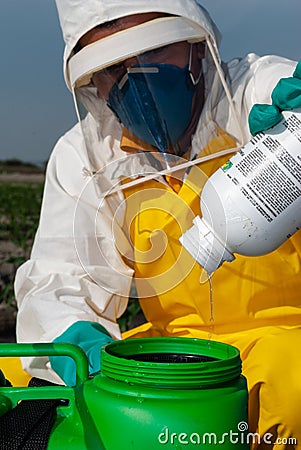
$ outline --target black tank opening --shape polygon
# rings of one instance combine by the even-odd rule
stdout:
[[[147,362],[170,363],[190,363],[209,362],[218,361],[218,358],[203,355],[187,354],[165,353],[142,353],[136,354],[122,356],[127,359],[131,359],[137,361]]]

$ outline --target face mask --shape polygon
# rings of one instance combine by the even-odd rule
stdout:
[[[193,97],[196,87],[191,80],[188,67],[182,68],[166,64],[149,64],[130,67],[121,80],[114,84],[109,95],[108,105],[120,120],[124,126],[130,130],[135,136],[152,145],[164,153],[168,147],[175,145],[188,126],[190,121]]]

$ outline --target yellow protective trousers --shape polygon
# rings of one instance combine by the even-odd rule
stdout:
[[[225,162],[225,157],[216,159],[191,169],[184,182],[172,179],[167,183],[151,180],[125,191],[127,208],[125,227],[134,249],[135,282],[141,306],[148,322],[140,327],[125,333],[123,337],[177,336],[209,338],[236,346],[240,350],[243,363],[243,374],[247,377],[249,392],[249,431],[258,434],[254,436],[253,448],[301,448],[301,315],[300,311],[301,281],[301,235],[300,230],[277,250],[267,255],[258,257],[246,257],[237,255],[233,263],[224,263],[212,277],[212,297],[210,297],[210,284],[201,268],[181,246],[179,238],[192,224],[193,217],[200,214],[200,193],[207,178]],[[209,143],[211,152],[236,146],[233,141],[225,132]]]

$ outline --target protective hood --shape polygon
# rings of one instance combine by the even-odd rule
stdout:
[[[211,40],[213,47],[217,52],[221,37],[219,32],[206,10],[201,6],[198,0],[132,0],[128,1],[120,0],[81,0],[56,0],[57,7],[61,26],[66,46],[64,54],[64,72],[67,85],[71,89],[70,75],[68,65],[69,60],[73,53],[73,49],[81,37],[87,32],[97,25],[126,16],[139,13],[154,12],[164,13],[182,17],[192,22],[194,26],[200,27],[202,34]]]

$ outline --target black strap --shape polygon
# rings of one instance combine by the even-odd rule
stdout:
[[[14,408],[9,411],[0,418],[0,450],[46,450],[49,438],[56,416],[56,407],[60,404],[60,400],[23,400]],[[33,378],[28,385],[32,387],[53,385],[54,384],[39,379]]]

